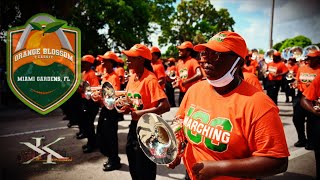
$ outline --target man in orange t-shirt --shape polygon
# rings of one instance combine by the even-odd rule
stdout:
[[[123,90],[124,88],[125,90],[125,85],[124,87],[125,81],[124,77],[125,75],[125,70],[123,66],[124,64],[124,62],[122,58],[118,58],[117,66],[115,70],[115,73],[119,76],[121,87],[119,88]]]
[[[301,99],[301,106],[308,111],[313,114],[312,118],[310,121],[313,134],[312,134],[314,142],[314,150],[316,162],[316,175],[318,180],[320,177],[320,76],[317,76],[312,82],[308,88],[303,92],[303,96]],[[314,102],[318,102],[317,104]]]
[[[300,102],[303,93],[314,79],[314,78],[320,74],[320,67],[319,62],[320,52],[318,51],[316,52],[312,52],[307,55],[306,63],[307,64],[299,68],[296,77],[296,82],[293,84],[297,84],[298,92],[298,93],[293,103],[293,122],[295,126],[297,133],[298,137],[298,141],[294,144],[294,146],[299,147],[304,147],[309,150],[313,149],[312,139],[311,132],[312,134],[311,125],[310,114],[304,109],[301,107]],[[306,119],[307,117],[306,132],[307,136],[306,138],[305,131],[305,125]]]
[[[268,73],[266,85],[265,89],[267,90],[267,94],[274,102],[277,106],[278,95],[282,82],[283,75],[285,75],[288,71],[288,70],[284,62],[281,61],[281,56],[279,52],[274,52],[273,57],[273,62],[267,64],[267,69]]]
[[[247,53],[247,49],[246,44],[242,37],[236,33],[227,31],[223,31],[215,35],[205,44],[196,45],[194,49],[201,52],[201,55],[206,62],[205,67],[205,71],[207,75],[207,80],[199,82],[191,87],[187,92],[176,115],[182,119],[182,129],[187,143],[183,153],[183,158],[184,164],[191,179],[220,179],[224,180],[239,179],[254,179],[283,172],[287,169],[289,153],[282,124],[279,115],[279,110],[268,96],[240,78],[241,66]],[[167,166],[172,168],[179,163],[179,155],[176,160]]]
[[[153,71],[156,76],[161,87],[164,89],[165,85],[166,76],[165,71],[165,69],[160,59],[161,55],[161,53],[160,49],[154,46],[150,49],[152,55],[151,66],[152,64]]]
[[[181,45],[177,47],[179,51],[179,60],[176,67],[177,67],[177,80],[174,84],[174,87],[179,87],[180,91],[179,98],[179,104],[180,104],[187,90],[194,84],[200,80],[203,76],[198,61],[191,56],[193,52],[193,45],[190,41],[186,41],[181,44]]]
[[[243,67],[243,71],[242,69],[243,72],[248,72],[256,75],[256,72],[258,65],[257,61],[251,59],[252,55],[251,51],[246,57],[245,59],[245,63]]]
[[[140,148],[137,137],[137,133],[136,130],[138,121],[141,116],[146,113],[152,113],[161,114],[166,112],[170,110],[170,106],[166,96],[163,90],[159,84],[157,78],[153,72],[152,68],[151,63],[152,56],[150,51],[145,45],[139,44],[135,44],[130,50],[126,50],[121,52],[127,56],[128,69],[134,72],[132,76],[130,76],[126,89],[128,97],[132,100],[133,104],[133,110],[130,108],[125,109],[125,113],[131,112],[131,117],[132,119],[129,128],[126,147],[126,153],[128,158],[130,175],[131,175],[132,179],[141,179],[152,180],[156,178],[156,174],[157,168],[156,164],[149,159]]]
[[[288,72],[284,80],[285,86],[286,102],[289,102],[289,96],[291,96],[292,100],[292,102],[295,97],[295,89],[290,87],[290,84],[295,81],[295,78],[299,67],[296,63],[296,59],[292,57],[293,58],[289,58],[288,61],[286,65],[288,69]]]

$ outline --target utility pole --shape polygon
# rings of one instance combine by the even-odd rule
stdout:
[[[270,45],[269,43],[270,50],[272,48],[273,44],[273,24],[274,12],[274,8],[275,0],[272,0],[272,3],[271,16],[270,31]]]

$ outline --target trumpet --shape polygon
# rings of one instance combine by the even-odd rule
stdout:
[[[186,145],[183,133],[181,120],[175,119],[171,125],[171,126],[164,120],[159,116],[153,113],[147,113],[140,117],[138,122],[136,131],[137,131],[138,140],[140,147],[145,154],[149,159],[155,163],[160,165],[169,164],[175,160],[179,156],[181,156],[184,151]]]
[[[176,72],[174,71],[170,71],[168,74],[169,79],[174,80],[172,81],[176,80],[177,76],[176,77]]]
[[[286,75],[286,79],[289,81],[293,79],[294,79],[294,72],[293,71],[289,71]]]

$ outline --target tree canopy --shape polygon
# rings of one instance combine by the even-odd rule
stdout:
[[[274,45],[273,48],[279,51],[281,51],[285,49],[286,48],[291,47],[298,46],[302,48],[303,48],[312,44],[312,41],[308,38],[304,36],[300,35],[301,36],[298,36],[291,38],[286,39]]]

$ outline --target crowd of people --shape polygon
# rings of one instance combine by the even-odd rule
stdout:
[[[90,153],[97,149],[108,159],[103,165],[103,171],[113,171],[121,168],[121,161],[118,150],[118,121],[124,120],[123,114],[131,114],[131,121],[127,137],[126,150],[132,179],[156,179],[156,164],[147,157],[139,147],[136,131],[138,119],[144,114],[149,113],[162,114],[170,110],[170,107],[179,107],[176,116],[181,119],[181,129],[186,146],[183,154],[167,166],[172,169],[179,164],[182,159],[186,168],[186,179],[252,179],[268,176],[286,171],[288,164],[289,153],[277,105],[279,90],[285,92],[287,98],[285,103],[293,103],[293,120],[298,136],[295,147],[304,147],[308,150],[314,150],[316,159],[317,177],[320,178],[320,136],[319,132],[320,124],[320,108],[316,110],[314,102],[320,97],[319,85],[320,61],[320,51],[315,46],[302,58],[295,56],[286,59],[277,51],[268,52],[264,55],[260,55],[256,49],[248,50],[245,40],[237,33],[226,31],[222,31],[211,38],[207,43],[195,45],[188,40],[177,46],[179,57],[162,58],[161,50],[157,47],[148,47],[142,44],[136,44],[131,49],[122,51],[120,57],[114,52],[110,51],[96,57],[89,55],[83,56],[81,64],[82,82],[78,90],[62,107],[64,113],[69,121],[68,127],[78,124],[80,130],[76,135],[77,139],[87,138],[87,143],[82,147],[84,153]],[[116,92],[124,91],[131,104],[121,107],[121,112],[117,109],[106,106],[102,87],[108,81]],[[85,81],[93,88],[90,98],[86,98]],[[96,131],[94,125],[95,117],[100,113]],[[175,99],[175,92],[179,92],[178,102]]]

